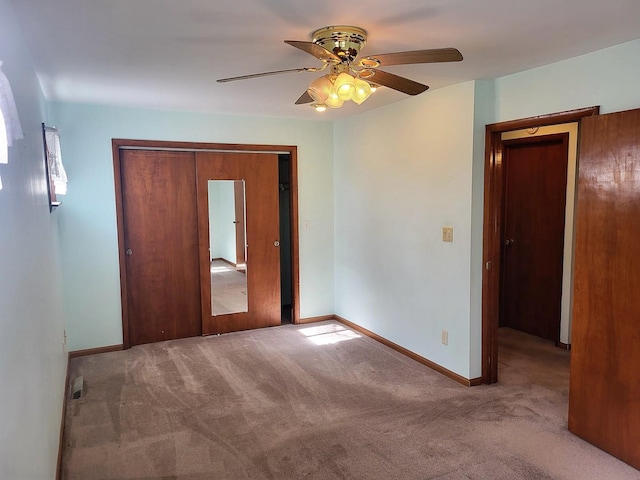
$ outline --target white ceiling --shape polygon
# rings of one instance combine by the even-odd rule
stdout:
[[[350,0],[227,0],[11,0],[31,53],[47,99],[54,100],[252,115],[336,119],[409,98],[385,87],[360,106],[349,102],[341,109],[318,113],[307,106],[293,104],[318,73],[295,73],[220,84],[215,79],[267,71],[320,65],[315,58],[284,43],[284,39],[310,41],[310,32],[325,26],[347,24],[359,26],[370,33],[364,53],[371,54],[456,46],[464,56],[464,62],[454,63],[387,67],[388,71],[429,85],[432,89],[470,80],[494,78],[640,38],[640,0]]]

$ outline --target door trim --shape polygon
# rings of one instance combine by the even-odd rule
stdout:
[[[504,208],[503,173],[502,156],[503,152],[502,133],[510,131],[566,123],[579,122],[582,118],[599,114],[599,106],[585,108],[486,125],[484,177],[483,247],[482,307],[482,382],[489,384],[497,382],[498,362],[498,329],[500,304],[501,252],[502,213]]]
[[[300,323],[300,293],[299,270],[299,243],[297,146],[273,145],[256,145],[213,143],[161,141],[128,139],[112,139],[112,151],[114,170],[114,178],[120,273],[123,338],[123,349],[130,349],[128,309],[127,302],[127,292],[124,232],[124,215],[122,197],[120,150],[130,149],[167,150],[208,151],[231,152],[252,152],[285,153],[290,155],[289,181],[291,236],[292,302],[293,317],[291,321],[295,324]]]

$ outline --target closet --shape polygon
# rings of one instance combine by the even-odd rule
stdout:
[[[140,344],[200,335],[216,334],[282,324],[283,298],[289,301],[294,323],[299,319],[299,306],[297,221],[297,176],[295,147],[200,144],[114,140],[113,147],[120,258],[124,348]],[[288,167],[289,209],[284,216],[280,207],[283,157]],[[283,240],[287,248],[282,254],[280,232],[289,232],[290,237]],[[289,290],[285,296],[281,291],[281,278]],[[281,218],[288,223],[287,228],[281,229]]]

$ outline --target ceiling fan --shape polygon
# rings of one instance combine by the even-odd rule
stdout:
[[[340,108],[344,102],[351,100],[360,105],[379,86],[385,86],[409,95],[417,95],[427,90],[428,86],[400,76],[379,69],[379,67],[412,64],[461,61],[464,57],[456,48],[443,48],[381,54],[359,57],[360,50],[366,45],[367,32],[360,27],[342,25],[325,27],[312,32],[312,42],[284,40],[286,43],[312,55],[323,62],[322,67],[307,67],[273,71],[227,78],[216,80],[220,83],[295,72],[319,72],[329,68],[329,73],[311,82],[308,89],[297,99],[296,104],[308,104],[320,111],[324,111],[326,107]]]

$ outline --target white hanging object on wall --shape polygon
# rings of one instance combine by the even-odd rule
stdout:
[[[66,195],[67,191],[67,177],[65,169],[62,162],[59,134],[58,130],[52,127],[45,127],[45,134],[47,153],[47,159],[49,163],[49,172],[54,185],[54,190],[56,195]]]

